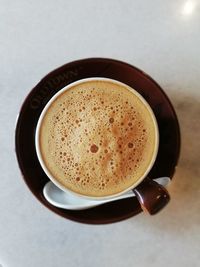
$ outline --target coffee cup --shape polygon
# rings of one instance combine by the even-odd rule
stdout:
[[[152,109],[146,101],[137,91],[125,84],[112,79],[96,77],[83,79],[70,84],[62,89],[52,97],[44,108],[39,118],[36,129],[35,142],[37,157],[45,173],[54,184],[64,191],[72,193],[80,197],[98,200],[107,199],[111,199],[116,196],[121,195],[132,189],[137,197],[143,210],[147,210],[150,214],[154,214],[164,207],[169,202],[169,195],[165,188],[147,177],[156,159],[159,146],[159,132],[157,122]]]

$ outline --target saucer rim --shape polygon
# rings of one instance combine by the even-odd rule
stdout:
[[[15,152],[19,168],[22,176],[29,189],[35,197],[39,200],[41,204],[45,206],[50,210],[58,215],[59,215],[66,219],[69,219],[75,222],[79,222],[89,224],[104,224],[118,222],[122,220],[127,219],[134,216],[141,212],[140,206],[136,207],[131,213],[125,214],[120,217],[115,218],[105,219],[105,221],[99,221],[98,217],[97,220],[87,221],[85,218],[81,219],[81,217],[76,219],[72,216],[67,214],[63,215],[59,212],[59,208],[55,208],[49,207],[46,202],[42,201],[39,197],[34,191],[28,182],[28,179],[24,177],[23,170],[24,168],[20,164],[21,159],[20,158],[18,146],[18,135],[20,123],[23,118],[22,117],[23,110],[25,109],[28,101],[30,99],[36,88],[40,86],[50,75],[58,73],[63,69],[73,64],[80,64],[87,61],[87,62],[92,61],[92,62],[101,60],[109,63],[116,63],[124,65],[134,69],[149,80],[154,83],[157,88],[162,92],[163,96],[170,108],[173,115],[173,119],[176,124],[177,145],[176,157],[174,161],[173,170],[172,175],[171,173],[170,179],[172,179],[180,156],[181,137],[180,139],[180,128],[177,116],[173,106],[169,98],[165,92],[155,80],[149,75],[143,71],[132,65],[128,63],[118,60],[109,58],[95,57],[90,58],[86,58],[70,62],[63,65],[51,71],[42,78],[33,88],[27,95],[24,100],[19,111],[16,123],[15,132]]]

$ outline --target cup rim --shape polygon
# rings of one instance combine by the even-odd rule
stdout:
[[[39,117],[36,128],[35,135],[35,145],[37,157],[42,168],[45,173],[52,182],[59,188],[65,192],[72,193],[78,197],[96,200],[110,199],[123,194],[134,188],[142,182],[147,176],[153,166],[157,156],[159,147],[159,131],[157,121],[154,113],[148,102],[144,98],[141,94],[138,93],[135,89],[128,85],[122,82],[118,81],[114,79],[101,77],[88,77],[90,78],[85,78],[71,83],[67,85],[61,89],[54,95],[52,97],[47,103],[43,109]],[[84,82],[93,81],[93,80],[104,81],[109,81],[127,88],[131,92],[135,94],[145,106],[149,112],[153,121],[154,126],[155,130],[155,141],[154,152],[148,167],[143,174],[135,183],[124,190],[117,193],[111,195],[101,196],[90,196],[84,195],[69,189],[65,187],[55,179],[46,166],[42,158],[39,141],[39,136],[41,124],[44,117],[47,111],[50,106],[58,96],[67,90],[76,85],[80,84]]]

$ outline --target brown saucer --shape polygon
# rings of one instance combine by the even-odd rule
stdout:
[[[158,123],[160,136],[160,143],[159,150],[156,161],[149,175],[150,178],[165,176],[172,177],[178,160],[180,149],[180,130],[175,112],[167,96],[156,82],[144,72],[126,63],[115,60],[103,58],[90,58],[71,62],[53,71],[43,78],[32,90],[25,100],[22,106],[17,123],[15,140],[16,144],[16,152],[19,165],[24,179],[29,188],[39,201],[49,209],[65,218],[84,223],[97,224],[102,224],[116,222],[133,216],[142,211],[136,198],[132,198],[121,200],[90,209],[81,211],[71,211],[58,208],[53,206],[47,202],[43,195],[42,191],[44,186],[49,179],[42,169],[37,158],[34,139],[36,125],[41,111],[52,96],[63,87],[70,83],[83,78],[94,77],[105,77],[114,79],[123,82],[137,90],[148,102],[154,111]]]

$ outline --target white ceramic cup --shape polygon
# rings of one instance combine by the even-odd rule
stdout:
[[[92,78],[88,78],[79,80],[70,84],[66,86],[55,94],[49,101],[44,108],[39,118],[36,129],[35,140],[36,151],[38,159],[42,167],[42,168],[51,181],[57,186],[64,191],[72,193],[80,197],[88,198],[93,199],[97,199],[101,200],[103,199],[112,198],[116,196],[121,195],[130,190],[135,188],[142,183],[145,178],[146,178],[152,167],[155,161],[157,155],[159,144],[159,132],[157,122],[154,114],[150,106],[144,98],[135,90],[129,86],[121,82],[111,79],[98,77],[94,77]],[[91,81],[91,80],[110,81],[115,84],[122,85],[122,86],[127,88],[132,93],[138,97],[148,110],[150,115],[151,115],[152,121],[155,127],[155,141],[154,152],[152,156],[151,160],[148,166],[142,176],[138,178],[136,182],[135,182],[129,187],[119,193],[111,195],[104,197],[93,197],[79,194],[70,190],[66,188],[55,179],[49,171],[46,166],[42,158],[40,148],[39,136],[41,125],[43,121],[44,116],[48,110],[48,109],[57,97],[65,91],[69,90],[72,86],[77,85],[81,83]]]

